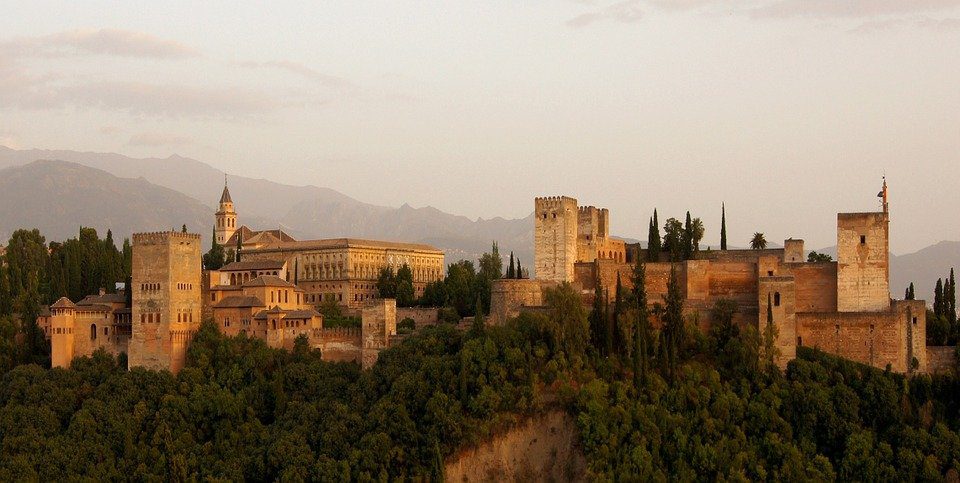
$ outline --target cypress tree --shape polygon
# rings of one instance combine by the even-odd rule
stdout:
[[[242,235],[238,230],[237,235],[237,239],[235,253],[235,262],[240,262],[241,260]]]
[[[935,316],[940,317],[943,315],[942,299],[943,291],[943,284],[942,279],[938,279],[935,286],[934,301],[933,307]]]
[[[483,313],[483,308],[481,299],[478,295],[475,310],[475,314],[473,319],[473,323],[471,329],[471,333],[474,337],[478,337],[484,334],[485,325]]]
[[[693,230],[691,216],[689,211],[687,211],[685,221],[683,235],[681,242],[682,246],[682,250],[683,260],[688,260],[692,258],[693,250]]]
[[[520,259],[518,256],[516,259],[516,278],[518,279],[522,279],[524,278],[522,268],[520,263]]]
[[[952,324],[955,324],[957,319],[956,302],[956,287],[955,282],[954,269],[951,267],[949,278],[950,289],[947,294],[948,304],[948,318]]]
[[[768,292],[767,321],[763,333],[763,346],[764,358],[769,366],[774,366],[776,355],[776,349],[775,345],[776,341],[776,331],[773,320],[773,312],[771,298],[771,294]]]
[[[634,346],[633,357],[634,386],[639,390],[646,382],[650,332],[647,308],[647,298],[645,288],[645,266],[638,256],[635,264],[632,277],[634,301],[636,305],[637,317],[633,335]]]
[[[595,288],[593,304],[590,316],[590,331],[592,346],[601,354],[605,347],[603,339],[603,334],[605,333],[604,326],[603,290],[598,276],[595,281]]]
[[[660,238],[658,215],[657,210],[655,209],[648,238],[648,260],[654,262],[659,261],[660,255],[662,249],[661,236]]]
[[[514,256],[513,252],[511,250],[510,257],[510,261],[507,276],[506,278],[511,279],[517,278],[516,277],[516,276]]]
[[[618,271],[615,292],[613,315],[612,319],[610,323],[611,343],[615,352],[620,355],[626,356],[628,353],[628,347],[624,340],[622,330],[620,326],[620,317],[622,313],[622,285],[620,273]]]
[[[672,265],[668,286],[667,294],[665,298],[664,321],[663,328],[664,344],[666,359],[666,367],[671,381],[675,374],[675,370],[679,356],[679,351],[683,344],[684,319],[682,311],[683,299],[676,268]]]
[[[721,250],[727,250],[727,236],[725,220],[725,204],[722,204],[722,208],[721,231]]]
[[[187,233],[187,228],[185,224],[183,224],[181,229],[181,233]]]

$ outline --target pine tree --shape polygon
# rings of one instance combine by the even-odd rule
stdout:
[[[721,240],[720,242],[721,246],[720,250],[727,250],[727,235],[725,219],[725,204],[722,204],[722,208],[721,231]]]

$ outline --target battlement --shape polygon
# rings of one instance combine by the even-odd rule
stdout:
[[[565,196],[555,196],[553,197],[539,197],[535,198],[535,206],[537,211],[545,209],[551,209],[558,208],[565,205],[570,205],[577,206],[577,199]]]
[[[326,328],[326,327],[322,329],[322,336],[348,336],[361,337],[361,328],[355,327],[338,327]]]
[[[160,232],[153,232],[133,233],[132,238],[134,243],[146,244],[165,243],[172,239],[198,241],[200,240],[200,234],[186,233],[174,231],[162,231]]]

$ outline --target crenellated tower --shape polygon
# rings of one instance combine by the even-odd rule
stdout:
[[[553,281],[572,281],[574,277],[574,265],[578,260],[578,232],[579,212],[576,198],[563,197],[539,197],[535,199],[535,270],[537,279]]]
[[[219,203],[219,208],[216,214],[215,235],[217,243],[223,245],[228,241],[237,229],[237,217],[227,184],[225,179],[224,188]]]

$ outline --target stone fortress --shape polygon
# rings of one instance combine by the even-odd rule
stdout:
[[[212,320],[223,333],[264,339],[270,347],[290,349],[298,336],[305,336],[310,346],[321,350],[325,360],[358,362],[366,369],[374,364],[380,352],[404,338],[397,331],[397,317],[413,319],[418,327],[437,323],[437,309],[397,308],[395,300],[377,298],[375,283],[381,269],[389,267],[395,271],[407,264],[413,273],[415,291],[419,296],[428,282],[444,278],[444,252],[427,245],[352,239],[297,241],[280,230],[256,231],[239,225],[229,191],[225,185],[215,217],[215,241],[240,248],[241,261],[232,262],[218,270],[203,270],[200,235],[176,232],[137,233],[132,238],[132,278],[129,307],[125,294],[98,294],[75,303],[64,297],[53,303],[38,319],[38,324],[51,342],[52,367],[68,367],[75,357],[89,356],[101,348],[112,354],[127,353],[129,366],[178,372],[185,364],[187,350],[204,319]],[[360,327],[324,328],[322,315],[316,310],[323,301],[333,301],[361,319]]]
[[[697,259],[674,263],[663,260],[646,261],[646,291],[650,305],[663,302],[671,270],[676,270],[685,301],[684,313],[704,331],[711,326],[711,307],[720,299],[730,299],[737,304],[736,322],[762,328],[766,325],[768,300],[778,334],[781,367],[795,357],[798,346],[814,347],[859,362],[904,373],[937,371],[944,364],[929,362],[925,343],[926,307],[923,300],[891,300],[889,286],[889,205],[884,181],[882,212],[837,214],[837,262],[807,262],[803,240],[787,239],[782,249],[711,250],[698,252]],[[631,289],[632,266],[637,257],[646,260],[645,249],[609,238],[608,210],[578,207],[576,199],[565,197],[535,198],[535,280],[497,280],[492,288],[491,321],[499,324],[525,310],[536,310],[543,305],[543,290],[567,281],[582,292],[586,301],[593,296],[597,282],[606,293],[614,292],[618,274],[625,289]]]

